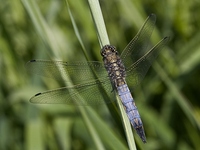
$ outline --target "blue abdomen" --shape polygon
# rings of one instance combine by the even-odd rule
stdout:
[[[138,111],[132,96],[127,85],[128,84],[123,84],[125,85],[122,85],[118,87],[117,86],[118,93],[124,107],[128,117],[132,125],[136,131],[139,136],[140,136],[144,143],[145,141],[146,143],[146,139],[144,131],[142,122]]]

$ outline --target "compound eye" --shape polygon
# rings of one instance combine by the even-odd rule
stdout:
[[[116,50],[114,46],[110,46],[112,47],[110,48],[112,52],[116,52]]]
[[[105,50],[102,54],[102,56],[105,56],[106,54]]]
[[[101,55],[104,56],[104,52],[101,52]]]
[[[114,47],[112,48],[112,52],[118,54],[118,53]]]

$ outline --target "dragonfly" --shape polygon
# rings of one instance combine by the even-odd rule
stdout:
[[[83,105],[95,105],[113,103],[116,99],[114,95],[117,93],[126,112],[131,124],[143,142],[146,143],[146,138],[143,126],[143,124],[134,100],[131,93],[136,86],[139,85],[146,74],[151,65],[167,42],[169,41],[169,37],[165,37],[153,47],[149,49],[150,42],[150,38],[154,28],[156,20],[156,15],[150,14],[139,31],[136,35],[125,48],[120,55],[113,45],[104,45],[100,52],[103,58],[103,62],[98,61],[72,62],[45,60],[32,60],[26,63],[26,67],[29,72],[52,78],[59,81],[64,81],[72,83],[72,85],[63,87],[60,88],[39,93],[30,98],[30,102],[38,104],[56,104]]]

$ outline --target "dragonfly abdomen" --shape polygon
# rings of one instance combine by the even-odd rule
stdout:
[[[146,139],[144,131],[142,122],[138,111],[132,96],[127,85],[128,84],[125,84],[117,87],[118,93],[124,107],[128,117],[132,125],[136,131],[137,133],[143,141],[144,142],[146,142]]]
[[[102,48],[101,53],[101,54],[103,57],[104,64],[110,78],[111,82],[117,90],[120,98],[125,109],[129,119],[132,125],[136,131],[137,133],[143,141],[144,142],[146,142],[146,139],[144,131],[142,122],[138,111],[136,106],[125,80],[126,72],[125,73],[125,68],[118,54],[115,47],[110,45],[106,45]]]

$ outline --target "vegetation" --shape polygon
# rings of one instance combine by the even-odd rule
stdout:
[[[77,150],[88,149],[129,149],[129,146],[118,109],[113,109],[106,105],[82,107],[77,107],[60,104],[55,105],[51,104],[46,105],[32,104],[29,101],[30,97],[39,92],[62,87],[63,83],[57,82],[54,80],[28,74],[24,66],[26,62],[32,59],[39,59],[71,61],[83,61],[90,60],[101,61],[100,48],[95,27],[91,15],[87,0],[68,0],[70,9],[78,30],[75,32],[67,5],[65,0],[44,0],[40,1],[32,0],[1,0],[0,11],[0,84],[1,89],[0,94],[0,150],[41,150],[45,149],[54,150],[59,150],[70,149]],[[134,130],[133,131],[137,149],[160,150],[191,150],[200,148],[200,102],[198,99],[200,95],[200,20],[199,18],[200,2],[193,0],[185,2],[180,0],[176,1],[153,1],[143,0],[139,1],[129,0],[115,0],[111,1],[101,0],[100,3],[109,38],[111,44],[116,46],[120,52],[136,34],[149,14],[154,13],[158,16],[155,30],[151,38],[152,43],[155,44],[161,39],[166,36],[170,36],[171,40],[162,52],[147,74],[141,85],[136,88],[133,94],[144,124],[145,131],[147,138],[147,143],[143,144],[141,140]],[[82,41],[82,46],[77,37],[77,31]],[[85,52],[83,49],[84,44]]]

